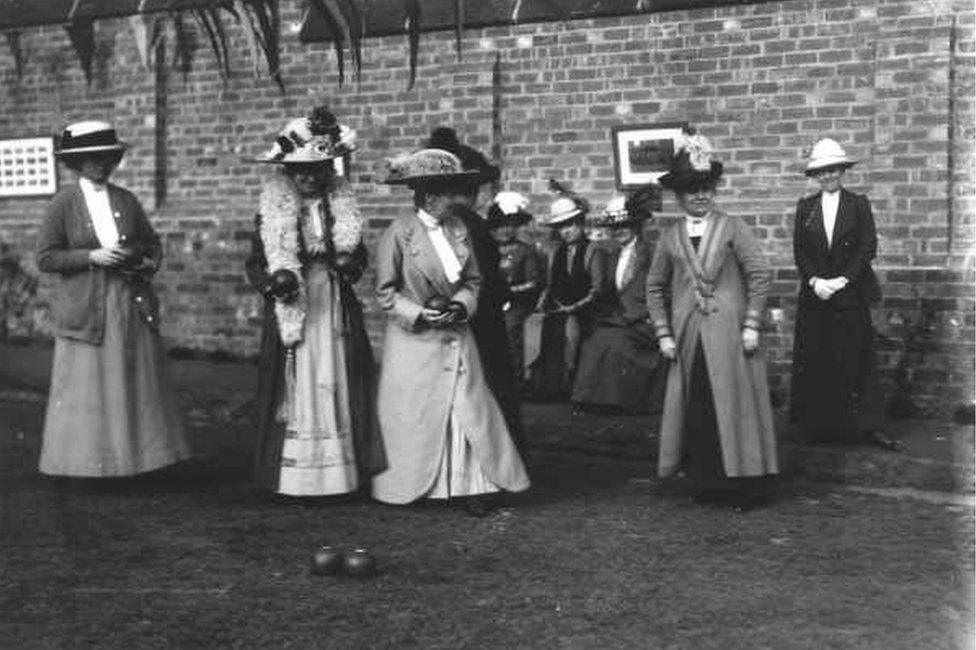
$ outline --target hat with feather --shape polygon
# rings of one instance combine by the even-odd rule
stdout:
[[[653,207],[655,203],[655,192],[654,188],[647,187],[638,190],[627,196],[617,195],[611,199],[601,213],[600,225],[611,228],[628,228],[636,226],[653,216]]]
[[[693,128],[685,127],[684,132],[675,138],[674,151],[669,170],[656,180],[660,185],[679,193],[693,191],[704,187],[713,188],[717,185],[723,172],[723,163],[713,159],[713,149],[711,144],[704,136],[697,134]]]
[[[290,120],[279,132],[270,148],[256,157],[254,162],[277,164],[302,163],[322,163],[346,156],[356,148],[355,142],[356,134],[354,130],[345,125],[339,124],[335,116],[325,106],[315,107],[309,116]]]
[[[549,190],[559,195],[550,206],[550,213],[542,225],[559,228],[578,218],[585,218],[590,209],[589,202],[583,197],[572,191],[566,186],[554,179],[549,179]]]
[[[487,228],[495,228],[508,225],[515,226],[520,226],[530,222],[534,216],[528,211],[529,200],[523,195],[513,191],[502,191],[495,196],[487,211]]]

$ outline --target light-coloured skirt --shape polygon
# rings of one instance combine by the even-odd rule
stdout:
[[[165,373],[165,360],[160,338],[140,317],[134,304],[132,289],[124,279],[109,274],[106,281],[104,338],[101,346],[61,337],[56,338],[50,390],[39,467],[43,474],[79,477],[108,477],[133,475],[157,469],[191,457],[176,400]]]
[[[358,480],[352,436],[348,380],[346,369],[342,307],[338,282],[322,264],[312,263],[307,272],[308,305],[304,324],[303,339],[294,352],[294,383],[286,382],[284,401],[278,415],[286,423],[282,452],[278,493],[294,496],[320,496],[347,493],[358,488]],[[287,363],[286,374],[292,370]]]

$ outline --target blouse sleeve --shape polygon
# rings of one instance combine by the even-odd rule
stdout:
[[[793,245],[794,261],[800,275],[801,280],[804,285],[808,284],[811,278],[815,275],[814,264],[806,252],[804,227],[803,222],[804,217],[803,212],[804,204],[804,200],[800,199],[797,204],[794,220]]]
[[[876,227],[870,202],[866,196],[858,196],[859,202],[857,213],[859,235],[857,239],[857,247],[853,255],[841,274],[852,282],[860,279],[876,255],[877,249],[877,240]]]
[[[770,269],[764,253],[748,225],[740,219],[736,219],[736,225],[733,237],[733,247],[738,261],[745,276],[747,299],[746,311],[743,326],[754,329],[759,329],[761,325],[765,308],[770,282]]]
[[[250,285],[266,298],[270,298],[270,277],[267,271],[267,263],[264,251],[263,243],[260,236],[260,229],[261,217],[259,213],[254,220],[254,230],[251,237],[251,250],[245,261],[245,273]]]
[[[398,324],[407,331],[415,331],[418,327],[422,306],[406,297],[400,292],[403,282],[402,272],[403,256],[400,239],[397,235],[396,221],[385,232],[379,244],[376,263],[377,284],[376,289],[380,308],[393,314]]]
[[[89,249],[71,249],[65,223],[67,215],[68,206],[66,201],[60,200],[56,197],[47,207],[45,216],[41,227],[37,255],[37,264],[40,271],[52,273],[72,274],[90,270]]]

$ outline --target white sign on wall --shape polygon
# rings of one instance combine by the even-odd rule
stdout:
[[[0,196],[17,196],[50,195],[57,191],[57,179],[54,152],[54,141],[52,137],[9,139],[0,140]]]

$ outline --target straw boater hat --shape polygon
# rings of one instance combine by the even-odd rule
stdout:
[[[854,165],[858,161],[849,157],[839,143],[830,138],[824,138],[816,142],[813,147],[804,173],[809,176],[820,170],[833,167],[845,169]]]
[[[520,193],[509,191],[498,192],[487,212],[487,228],[495,228],[508,225],[521,226],[531,221],[533,217],[527,210],[529,203],[528,199]]]
[[[271,148],[255,157],[254,162],[275,164],[327,162],[349,154],[355,149],[355,131],[345,125],[339,124],[333,114],[324,107],[317,107],[309,116],[290,120],[279,133]]]
[[[476,170],[463,170],[461,161],[455,154],[439,149],[423,149],[412,153],[401,155],[387,160],[387,176],[382,182],[386,184],[414,186],[450,180],[467,181],[477,179],[480,173]]]
[[[115,129],[108,122],[91,120],[78,122],[68,125],[64,130],[61,136],[60,145],[56,155],[63,156],[86,153],[115,151],[119,153],[123,152],[129,147],[128,143],[119,140]]]
[[[654,203],[654,193],[652,189],[648,188],[637,191],[629,196],[618,195],[612,198],[601,213],[601,225],[610,228],[629,228],[639,225],[647,219],[653,216],[652,208]]]
[[[714,187],[720,179],[723,171],[723,163],[712,158],[713,149],[710,142],[704,136],[696,134],[694,130],[686,127],[685,131],[675,139],[675,153],[672,158],[669,170],[656,180],[661,186],[677,192],[684,192],[707,186]]]

